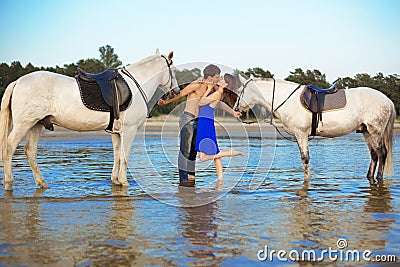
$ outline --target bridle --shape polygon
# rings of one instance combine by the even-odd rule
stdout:
[[[241,98],[243,98],[244,92],[245,89],[250,82],[253,81],[253,78],[249,78],[251,79],[247,80],[243,86],[243,88],[239,95],[238,96],[237,102],[235,104],[234,109],[235,111],[239,111],[239,103]],[[276,82],[274,78],[272,78],[274,83],[273,84],[273,91],[272,100],[271,117],[270,123],[272,126],[273,122],[272,121],[274,116],[273,115],[276,110],[283,105],[283,103],[280,105],[274,111],[274,102],[275,94]],[[286,101],[287,100],[283,101],[286,102]]]
[[[272,125],[273,116],[276,111],[285,104],[288,99],[301,87],[301,84],[298,85],[290,94],[279,106],[274,109],[274,103],[276,87],[276,81],[273,77],[273,91],[271,105],[271,119],[270,124]],[[244,90],[249,83],[254,80],[251,77],[243,86],[242,91],[239,93],[238,98],[234,106],[234,110],[237,111],[239,111],[239,103],[241,98],[243,98],[244,92]]]
[[[172,90],[173,88],[173,77],[172,73],[171,66],[173,63],[172,59],[170,62],[169,62],[167,58],[163,55],[160,57],[164,58],[168,67],[169,73],[169,80],[163,85],[162,85],[163,87],[167,85],[169,82],[170,84],[169,90]]]
[[[300,83],[290,94],[279,106],[274,109],[274,103],[276,87],[276,81],[273,77],[273,89],[271,105],[271,112],[269,124],[275,127],[275,128],[280,135],[284,138],[290,141],[293,141],[282,134],[273,121],[275,112],[286,103],[286,101],[301,87]],[[248,79],[243,86],[242,91],[239,93],[237,101],[235,104],[234,109],[235,111],[239,111],[239,103],[241,98],[243,98],[244,92],[244,90],[248,84],[252,81],[253,81],[253,78]]]
[[[243,86],[242,90],[239,94],[236,102],[233,108],[235,112],[236,111],[239,111],[239,103],[241,98],[243,98],[244,90],[248,84],[252,81],[254,80],[251,78],[248,80],[247,80]]]
[[[132,79],[139,91],[146,105],[147,111],[147,118],[151,118],[150,113],[151,111],[149,107],[149,102],[147,97],[144,91],[137,80],[134,77],[124,66],[121,71],[122,73],[126,75],[131,79]],[[170,88],[168,89],[172,90],[173,86],[173,77],[171,67],[172,63],[173,65],[172,59],[170,63],[167,58],[163,55],[161,57],[165,59],[167,65],[169,70],[169,78],[166,84],[160,86],[166,86],[169,82],[170,84]]]

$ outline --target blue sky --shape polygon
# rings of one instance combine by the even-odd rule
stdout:
[[[10,63],[18,60],[25,66],[29,61],[36,66],[53,66],[76,62],[80,59],[99,58],[98,47],[108,44],[112,46],[124,64],[133,63],[155,52],[157,47],[165,54],[174,49],[176,65],[194,62],[212,62],[243,70],[252,67],[261,67],[274,73],[276,78],[286,78],[295,68],[310,69],[317,69],[326,74],[329,82],[339,77],[353,76],[357,73],[368,73],[372,75],[380,71],[386,75],[400,72],[400,1],[392,0],[344,0],[292,1],[288,0],[278,1],[185,1],[106,1],[72,0],[64,1],[44,0],[38,1],[8,0],[0,0],[1,37],[0,48],[0,62]]]

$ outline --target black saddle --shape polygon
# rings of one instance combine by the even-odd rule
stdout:
[[[130,106],[132,98],[132,93],[127,83],[117,69],[109,69],[97,74],[92,74],[87,72],[80,68],[78,68],[76,78],[80,89],[81,97],[84,105],[90,109],[99,111],[110,112],[110,121],[106,131],[113,131],[114,120],[118,120],[120,111],[124,111]]]
[[[322,121],[322,112],[325,111],[334,109],[343,108],[346,104],[346,99],[344,90],[336,90],[336,81],[331,87],[324,89],[318,87],[314,85],[308,85],[304,91],[301,97],[301,101],[304,106],[312,112],[312,128],[311,135],[316,135],[316,130],[320,121]],[[326,101],[329,105],[324,105]]]

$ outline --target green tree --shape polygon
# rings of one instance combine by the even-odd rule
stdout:
[[[100,56],[100,60],[104,66],[105,69],[112,68],[116,68],[122,65],[122,62],[118,59],[118,55],[114,53],[114,47],[113,49],[110,45],[106,45],[99,48]]]
[[[73,77],[76,75],[77,65],[74,63],[70,63],[72,64],[64,64],[63,70],[63,74],[68,76]]]
[[[176,73],[176,78],[178,82],[179,85],[184,86],[192,82],[200,77],[201,77],[201,70],[198,68],[194,68],[190,70],[186,69],[185,69],[181,71],[177,70]]]
[[[319,70],[308,70],[305,72],[300,68],[298,68],[294,70],[296,71],[290,72],[291,73],[285,80],[294,82],[300,84],[304,85],[313,84],[321,88],[326,88],[330,86],[330,84],[326,81],[326,77],[324,73],[323,75]]]
[[[338,78],[337,82],[337,86],[336,87],[340,89],[345,89],[357,87],[357,83],[355,79],[350,77],[346,77],[344,78]]]
[[[10,81],[10,82],[13,81],[17,80],[17,79],[25,74],[25,70],[24,69],[19,61],[16,61],[12,62],[9,69]]]
[[[392,75],[390,75],[384,78],[384,87],[385,85],[384,93],[386,93],[389,98],[394,102],[397,112],[398,116],[399,115],[400,109],[400,75],[396,74]]]
[[[256,68],[248,68],[246,72],[244,72],[245,75],[249,77],[252,75],[255,77],[260,78],[273,78],[274,76],[271,72],[267,70],[263,70],[263,69],[259,67],[254,67]]]
[[[35,67],[29,62],[25,67],[25,71],[24,72],[25,74],[33,72],[39,70],[39,68]]]
[[[360,73],[362,74],[356,74],[354,78],[356,81],[357,87],[371,87],[376,89],[378,83],[368,74],[364,73]]]
[[[106,68],[102,62],[100,60],[92,58],[91,58],[83,60],[84,59],[82,59],[78,61],[76,65],[81,68],[88,72],[93,73],[98,73],[104,71]]]
[[[7,63],[1,63],[0,66],[0,87],[2,87],[4,88],[11,82],[10,69]]]

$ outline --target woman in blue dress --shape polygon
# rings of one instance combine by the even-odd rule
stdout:
[[[207,89],[199,101],[200,109],[198,117],[198,124],[196,142],[196,150],[201,161],[215,160],[214,161],[219,181],[223,179],[223,174],[222,157],[245,155],[242,152],[234,150],[233,148],[227,151],[220,151],[218,145],[216,138],[216,132],[214,124],[214,112],[216,107],[224,96],[224,92],[228,97],[235,93],[236,80],[231,74],[225,74],[223,79],[221,79],[216,85],[210,84]],[[241,116],[241,112],[233,112],[234,116],[238,118]]]

